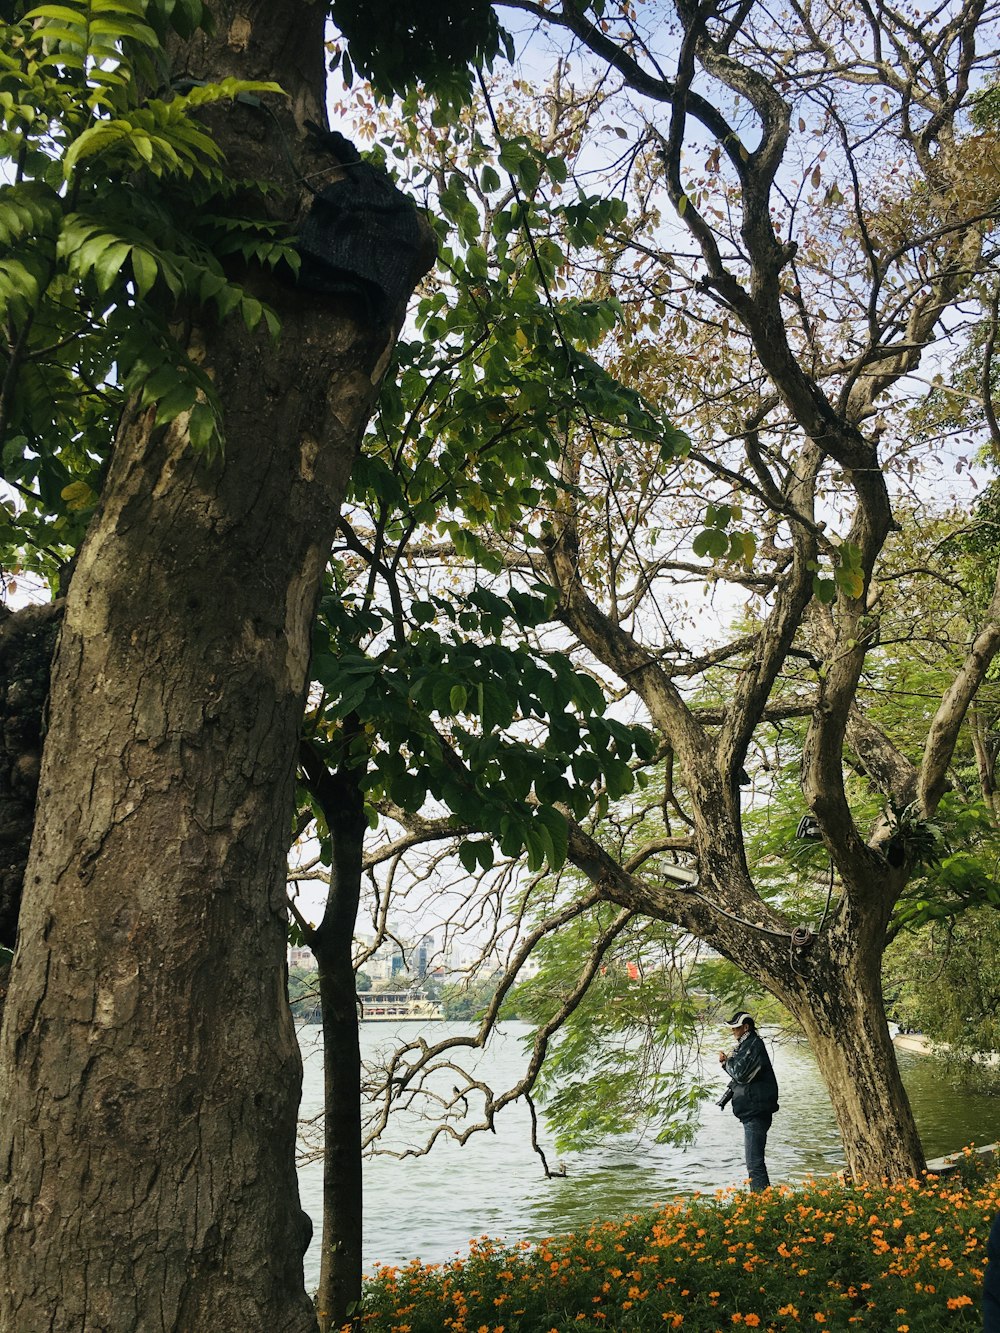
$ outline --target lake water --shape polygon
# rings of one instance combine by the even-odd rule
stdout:
[[[540,1127],[539,1137],[551,1168],[558,1160],[566,1166],[567,1176],[547,1180],[530,1142],[530,1119],[526,1105],[513,1104],[498,1115],[496,1134],[478,1134],[463,1146],[441,1141],[428,1156],[402,1160],[378,1155],[365,1161],[364,1265],[369,1273],[376,1262],[393,1265],[414,1258],[438,1262],[463,1250],[472,1237],[486,1235],[515,1242],[586,1227],[590,1222],[656,1206],[675,1197],[739,1184],[744,1176],[741,1128],[731,1113],[708,1102],[701,1111],[701,1126],[693,1143],[686,1148],[618,1138],[560,1158]],[[781,1107],[769,1136],[767,1158],[772,1182],[792,1182],[842,1168],[844,1161],[833,1112],[807,1045],[784,1038],[769,1044],[781,1091]],[[900,1051],[900,1064],[928,1158],[943,1155],[970,1144],[1000,1141],[1000,1098],[957,1093],[943,1083],[934,1059]],[[508,1022],[479,1057],[479,1070],[498,1090],[512,1085],[523,1068],[526,1025]],[[321,1029],[316,1025],[298,1029],[304,1062],[303,1119],[322,1109]],[[414,1037],[414,1024],[369,1023],[361,1025],[362,1058],[369,1061],[380,1045]],[[322,1166],[317,1161],[300,1167],[301,1202],[320,1232]],[[396,1149],[424,1138],[426,1124],[392,1126],[386,1140]],[[430,1041],[470,1030],[465,1024],[433,1023],[422,1030]],[[307,1286],[318,1283],[319,1255],[315,1240],[306,1260]]]

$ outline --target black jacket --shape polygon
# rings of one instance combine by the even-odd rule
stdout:
[[[734,1115],[742,1121],[758,1115],[772,1114],[778,1110],[778,1085],[764,1043],[755,1031],[746,1035],[725,1062],[723,1067],[732,1080],[732,1107]]]

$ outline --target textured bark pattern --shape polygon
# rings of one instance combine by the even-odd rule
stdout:
[[[391,329],[359,324],[354,307],[257,278],[254,290],[277,307],[284,325],[280,345],[230,323],[188,330],[189,343],[215,377],[227,412],[225,459],[211,465],[192,451],[181,419],[163,430],[148,411],[123,420],[106,488],[73,577],[53,677],[36,821],[0,1057],[0,1331],[19,1333],[312,1333],[317,1323],[301,1277],[308,1225],[298,1205],[293,1153],[301,1068],[285,994],[284,854],[290,826],[298,730],[307,676],[310,624],[346,481],[391,345]],[[218,39],[197,50],[193,74],[276,78],[292,95],[279,109],[290,144],[302,119],[322,119],[324,11],[317,4],[215,5]],[[230,145],[235,169],[265,177],[268,165],[252,149],[279,156],[258,122]],[[246,130],[251,110],[237,108],[230,125]]]
[[[878,967],[857,968],[846,958],[842,966],[827,976],[825,986],[816,986],[810,1005],[796,1013],[808,1037],[830,1097],[843,1139],[848,1170],[857,1183],[920,1176],[925,1166],[924,1155],[885,1020]]]

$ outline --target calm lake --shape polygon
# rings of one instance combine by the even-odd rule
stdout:
[[[551,1167],[559,1160],[568,1169],[566,1177],[546,1179],[531,1144],[528,1108],[513,1104],[499,1115],[496,1134],[477,1134],[463,1147],[440,1141],[428,1157],[404,1159],[376,1156],[365,1160],[364,1270],[417,1258],[427,1261],[448,1259],[481,1234],[510,1241],[533,1240],[662,1203],[674,1197],[739,1184],[744,1175],[741,1127],[732,1115],[709,1102],[703,1107],[699,1132],[691,1146],[679,1148],[638,1139],[605,1141],[586,1151],[559,1156],[542,1131],[539,1136]],[[786,1038],[772,1040],[765,1031],[781,1090],[781,1107],[769,1136],[767,1157],[772,1183],[791,1182],[836,1170],[844,1164],[834,1116],[807,1046]],[[956,1093],[943,1083],[934,1059],[900,1051],[900,1064],[928,1158],[942,1155],[970,1144],[1000,1141],[1000,1098]],[[499,1090],[511,1086],[523,1067],[525,1025],[509,1022],[479,1057],[478,1071]],[[304,1063],[302,1118],[314,1115],[322,1108],[321,1029],[303,1025],[298,1032]],[[401,1034],[406,1041],[414,1037],[414,1024],[368,1023],[361,1026],[363,1060]],[[320,1234],[321,1164],[311,1162],[300,1169],[302,1203]],[[388,1140],[396,1149],[424,1138],[425,1125],[391,1127]],[[470,1029],[464,1024],[433,1023],[422,1029],[429,1042]],[[307,1286],[318,1283],[319,1255],[315,1241],[306,1258]]]

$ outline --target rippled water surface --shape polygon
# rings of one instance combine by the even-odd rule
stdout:
[[[568,1175],[546,1180],[531,1146],[528,1109],[520,1104],[506,1108],[498,1118],[496,1134],[477,1134],[463,1147],[442,1141],[427,1158],[374,1157],[365,1161],[365,1268],[419,1258],[428,1261],[445,1259],[464,1248],[470,1238],[484,1234],[508,1240],[534,1239],[661,1203],[675,1196],[739,1184],[743,1177],[742,1131],[732,1114],[707,1103],[695,1141],[686,1148],[615,1139],[562,1158]],[[832,1109],[807,1046],[785,1038],[769,1043],[781,1093],[781,1111],[776,1115],[768,1143],[768,1167],[774,1183],[835,1171],[844,1162]],[[1000,1141],[1000,1099],[957,1093],[944,1084],[933,1059],[901,1052],[900,1065],[929,1158],[972,1144]],[[510,1023],[481,1057],[481,1075],[498,1088],[512,1085],[523,1066],[523,1025]],[[303,1117],[317,1113],[322,1104],[322,1060],[319,1027],[302,1027],[299,1034],[304,1060]],[[414,1037],[414,1025],[370,1023],[361,1027],[363,1059],[400,1035]],[[315,1162],[300,1170],[301,1199],[319,1234],[321,1203],[321,1166]],[[394,1128],[388,1138],[397,1147],[422,1138],[425,1126],[413,1124]],[[424,1029],[429,1040],[469,1030],[464,1026],[438,1023]],[[319,1254],[314,1242],[306,1261],[307,1284],[318,1281]],[[553,1166],[558,1155],[542,1134],[542,1145]]]

